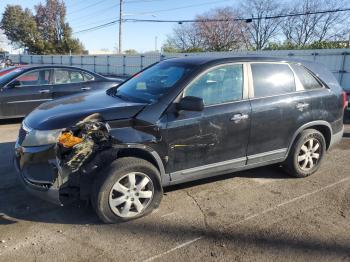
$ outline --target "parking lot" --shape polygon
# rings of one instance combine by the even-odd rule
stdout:
[[[33,197],[23,190],[16,178],[16,174],[11,162],[14,145],[20,121],[1,121],[0,129],[0,261],[48,261],[52,260],[81,261],[188,261],[278,261],[282,260],[293,261],[309,260],[336,261],[350,261],[350,126],[347,124],[343,142],[327,154],[325,162],[318,173],[306,179],[289,178],[279,167],[266,167],[174,187],[167,189],[159,209],[147,217],[127,223],[112,225],[101,224],[91,208],[82,204],[66,207],[58,207]]]

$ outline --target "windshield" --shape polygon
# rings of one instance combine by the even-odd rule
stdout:
[[[134,76],[129,80],[123,84],[119,86],[114,95],[128,100],[145,102],[150,103],[156,102],[159,98],[169,91],[172,87],[193,70],[193,65],[184,64],[178,63],[174,63],[170,62],[162,62],[157,64]]]

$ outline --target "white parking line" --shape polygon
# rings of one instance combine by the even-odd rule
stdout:
[[[168,213],[161,216],[162,218],[173,215],[177,212],[170,212],[172,213]]]
[[[350,177],[346,178],[345,178],[339,181],[326,186],[308,193],[302,195],[297,197],[281,203],[275,206],[262,211],[253,215],[249,216],[235,224],[241,224],[239,223],[245,222],[252,219],[267,213],[275,210],[281,207],[299,200],[307,197],[314,194],[318,193],[327,189],[335,186],[342,183],[350,180]]]
[[[189,245],[203,238],[203,236],[201,236],[186,242],[175,247],[167,251],[152,257],[147,259],[148,260],[144,260],[144,262],[149,262],[161,257],[176,250]]]
[[[281,207],[307,197],[325,190],[350,180],[350,177],[349,177],[328,185],[321,188],[286,201],[279,204],[274,207],[269,208],[253,215],[247,217],[241,220],[234,224],[239,224],[255,218],[277,209]],[[172,252],[178,249],[182,248],[191,244],[203,238],[205,236],[201,236],[189,241],[188,241],[173,248],[157,255],[143,261],[146,262],[152,261]],[[169,215],[171,214],[170,212]]]

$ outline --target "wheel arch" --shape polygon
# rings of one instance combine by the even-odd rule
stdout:
[[[144,146],[143,145],[137,146],[139,145],[129,145],[126,147],[120,148],[118,152],[117,158],[126,157],[134,157],[146,160],[152,164],[157,168],[160,173],[161,178],[160,176],[161,181],[162,181],[165,175],[165,170],[164,165],[158,153],[152,149]]]
[[[307,129],[314,129],[320,132],[324,137],[326,141],[326,150],[327,148],[327,151],[331,144],[332,134],[332,130],[331,126],[328,122],[320,120],[318,121],[313,121],[305,124],[298,128],[296,132],[294,134],[290,143],[288,147],[288,151],[287,152],[286,157],[288,156],[291,149],[291,148],[299,135],[301,134],[301,132]]]

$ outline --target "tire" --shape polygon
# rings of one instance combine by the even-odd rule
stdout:
[[[116,160],[108,167],[97,174],[97,178],[94,182],[91,197],[92,205],[100,219],[105,223],[118,223],[136,219],[151,213],[154,209],[158,208],[163,194],[163,190],[161,184],[159,170],[152,164],[145,160],[133,157],[125,157]],[[152,196],[150,197],[152,191]]]
[[[314,173],[318,170],[320,166],[326,151],[326,142],[324,136],[318,131],[314,129],[306,129],[298,136],[293,145],[286,160],[283,165],[288,174],[295,177],[300,178],[308,177]],[[312,141],[312,144],[309,142]]]

